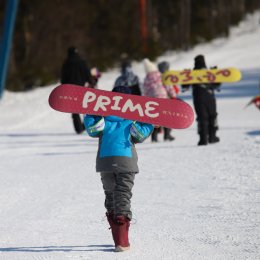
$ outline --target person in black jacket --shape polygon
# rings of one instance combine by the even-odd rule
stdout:
[[[61,83],[64,84],[72,84],[79,85],[84,87],[86,83],[88,83],[88,87],[94,87],[94,82],[91,75],[90,70],[85,61],[79,56],[78,51],[76,47],[70,47],[67,51],[67,57],[64,62],[62,66],[61,73]],[[85,129],[83,122],[82,122],[79,114],[72,114],[73,123],[75,131],[79,134],[83,132]]]
[[[132,95],[137,95],[141,96],[142,94],[140,88],[140,86],[139,77],[133,73],[131,63],[131,61],[127,59],[123,59],[121,63],[121,75],[115,80],[114,87],[128,87],[130,90]]]
[[[198,144],[199,145],[206,145],[209,143],[215,143],[220,141],[219,137],[216,136],[216,131],[218,130],[217,115],[216,101],[214,91],[220,87],[220,83],[208,83],[206,84],[202,83],[200,84],[193,84],[192,87],[193,101],[197,117],[198,127],[198,133],[200,138]],[[203,69],[207,69],[206,63],[203,55],[199,55],[195,57],[195,64],[194,69],[196,70]],[[187,90],[189,87],[189,85],[182,85],[183,90]]]

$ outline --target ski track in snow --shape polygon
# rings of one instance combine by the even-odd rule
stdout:
[[[148,140],[143,144],[137,144],[140,172],[137,176],[133,192],[132,206],[134,217],[130,230],[131,251],[115,254],[109,227],[105,219],[104,198],[99,175],[95,170],[95,161],[98,141],[85,135],[74,135],[70,115],[53,111],[48,107],[47,100],[53,86],[38,89],[31,92],[17,94],[6,92],[0,103],[0,159],[0,224],[0,260],[44,260],[131,259],[154,260],[191,259],[200,260],[204,259],[229,260],[259,259],[260,231],[260,170],[259,166],[260,130],[260,112],[253,105],[244,108],[253,96],[259,93],[260,71],[260,59],[252,61],[254,66],[250,67],[250,60],[255,44],[252,39],[260,41],[260,30],[253,26],[248,29],[242,23],[240,30],[234,30],[231,38],[226,42],[222,39],[212,44],[207,44],[194,48],[211,53],[212,63],[222,60],[223,64],[232,63],[226,55],[235,46],[236,60],[243,59],[243,77],[241,82],[223,85],[221,92],[217,93],[217,101],[220,129],[218,133],[221,140],[219,144],[197,147],[196,122],[187,130],[173,130],[173,134],[177,139],[173,142],[163,142],[161,134],[159,143],[154,144]],[[194,51],[173,56],[172,61],[183,64],[193,59]],[[111,84],[119,72],[112,70],[102,76],[102,86]],[[191,92],[180,94],[183,99],[192,105]],[[143,70],[140,64],[136,64],[135,68],[142,76]],[[244,59],[248,51],[250,59]]]

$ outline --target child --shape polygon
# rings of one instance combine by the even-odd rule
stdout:
[[[176,98],[180,91],[179,87],[176,85],[164,85],[164,87],[167,93],[168,98],[172,98],[170,99]],[[163,61],[159,63],[157,67],[158,67],[159,72],[162,74],[169,70],[170,68],[170,66],[169,62],[165,61]],[[173,141],[175,138],[169,133],[171,133],[171,129],[163,127],[164,134],[164,138],[165,142],[166,140]],[[154,135],[156,131],[154,131],[153,135]]]
[[[86,130],[91,137],[99,137],[99,144],[96,165],[96,171],[101,173],[101,179],[105,195],[105,207],[107,211],[106,215],[112,231],[112,235],[115,243],[115,249],[117,252],[126,250],[130,248],[128,237],[128,233],[131,219],[132,218],[131,205],[132,190],[134,183],[135,174],[138,173],[137,156],[135,148],[135,143],[143,142],[153,132],[153,126],[145,123],[135,122],[114,116],[101,117],[101,116],[86,115],[84,119]],[[114,87],[113,91],[117,92],[130,94],[128,87],[119,87]]]
[[[172,87],[173,86],[165,87],[162,82],[161,75],[156,65],[148,59],[147,58],[143,60],[146,74],[143,85],[143,89],[144,95],[149,97],[164,98],[173,98],[175,97],[175,93]],[[168,141],[173,141],[174,139],[175,138],[170,135],[170,131],[168,128],[164,128],[164,139],[165,141],[170,140]],[[160,128],[156,128],[151,137],[152,138],[152,142],[156,142],[158,141],[157,136],[160,130]]]
[[[132,69],[131,62],[128,60],[124,60],[121,65],[121,74],[116,80],[114,84],[114,87],[121,86],[129,87],[132,95],[137,95],[141,96],[142,94],[140,88],[140,84],[138,76],[134,74],[133,70]]]

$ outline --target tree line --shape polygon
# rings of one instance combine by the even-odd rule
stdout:
[[[230,26],[236,24],[248,13],[260,8],[260,0],[170,0],[148,0],[144,1],[138,0],[123,1],[119,0],[108,1],[104,0],[76,0],[72,1],[68,0],[20,0],[18,9],[7,81],[7,89],[15,91],[21,91],[37,86],[43,86],[59,80],[61,66],[69,46],[76,46],[90,66],[95,66],[103,70],[117,65],[123,53],[127,53],[133,60],[140,60],[146,57],[153,59],[167,50],[188,49],[200,42],[208,41],[218,36],[228,36]],[[0,1],[0,33],[2,33],[5,2]],[[146,4],[141,8],[141,2]],[[145,37],[141,34],[146,31]]]

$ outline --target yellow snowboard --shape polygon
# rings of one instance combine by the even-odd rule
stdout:
[[[163,84],[166,85],[180,84],[181,85],[207,83],[222,83],[227,82],[227,83],[239,81],[241,78],[241,73],[238,69],[234,68],[224,68],[222,69],[211,69],[191,70],[187,70],[177,71],[173,70],[167,71],[162,75]]]

